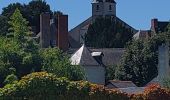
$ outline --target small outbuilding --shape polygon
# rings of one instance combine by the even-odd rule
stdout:
[[[91,82],[92,83],[98,84],[105,85],[105,76],[106,70],[104,65],[103,67],[103,64],[99,61],[101,57],[99,57],[97,56],[102,56],[102,52],[101,55],[98,53],[92,53],[92,55],[88,48],[84,47],[86,46],[84,45],[79,49],[71,56],[70,60],[72,65],[79,65],[83,67],[84,68],[87,79],[87,81]]]

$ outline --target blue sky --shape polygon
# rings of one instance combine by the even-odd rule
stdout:
[[[116,0],[117,4],[117,16],[127,23],[133,27],[137,29],[149,29],[150,27],[150,20],[153,18],[157,18],[161,21],[169,21],[170,19],[170,0]],[[52,10],[58,10],[63,12],[64,13],[69,15],[69,29],[73,28],[74,27],[86,19],[91,16],[91,1],[93,0],[46,0],[49,5],[50,3],[51,9]],[[27,3],[32,0],[0,0],[0,13],[2,10],[2,8],[7,6],[8,4],[16,2],[25,3]]]

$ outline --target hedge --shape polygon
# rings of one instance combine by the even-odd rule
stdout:
[[[96,84],[91,84],[87,82],[83,81],[72,82],[65,78],[58,78],[54,75],[49,73],[43,72],[39,72],[37,73],[33,73],[26,76],[22,78],[19,82],[12,84],[6,85],[4,88],[0,89],[0,97],[1,99],[10,100],[35,100],[128,100],[128,95],[119,91],[113,90],[108,90],[103,87],[105,86],[94,85]]]
[[[0,89],[0,100],[170,100],[170,91],[166,89],[161,88],[159,85],[154,85],[148,86],[145,90],[143,94],[128,94],[112,89],[107,89],[103,86],[92,84],[88,82],[84,81],[71,82],[66,78],[58,78],[54,75],[50,73],[42,72],[36,72],[38,73],[33,73],[26,76],[21,79],[20,81],[13,84],[9,84],[5,86],[6,87]]]

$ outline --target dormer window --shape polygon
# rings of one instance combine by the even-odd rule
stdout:
[[[99,8],[99,5],[97,5],[96,9],[98,12]]]
[[[112,10],[112,5],[109,5],[109,10]]]

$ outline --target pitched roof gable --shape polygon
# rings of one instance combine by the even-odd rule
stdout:
[[[91,65],[94,66],[98,66],[99,64],[97,62],[92,56],[89,50],[87,50],[89,49],[84,46],[86,45],[84,45],[72,55],[70,59],[73,66],[74,65],[89,65],[87,66]]]
[[[123,88],[134,87],[138,87],[131,81],[119,81],[115,80],[111,80],[108,82],[114,86],[114,87],[119,88]]]

